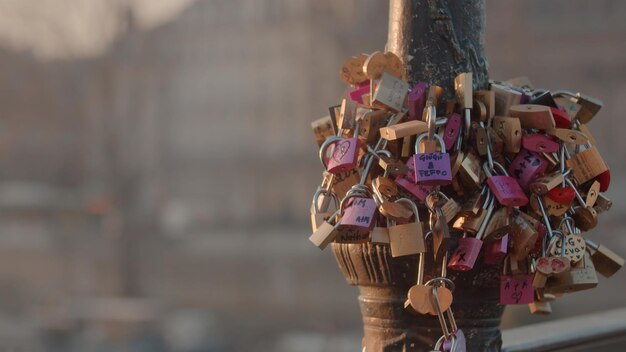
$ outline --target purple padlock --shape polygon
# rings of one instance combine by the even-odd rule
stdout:
[[[443,138],[445,145],[447,151],[453,148],[456,143],[460,133],[461,125],[461,119],[460,114],[454,113],[448,118],[444,132]]]
[[[356,167],[358,156],[358,152],[360,144],[358,138],[340,138],[340,139],[323,147],[322,154],[327,154],[325,149],[332,145],[332,152],[326,162],[326,168],[328,172],[335,174],[346,172],[352,170]],[[356,131],[355,135],[359,133]]]
[[[549,163],[541,154],[530,151],[526,149],[522,149],[515,159],[511,163],[508,169],[509,174],[517,180],[519,184],[523,189],[527,190],[530,183],[545,173],[546,169],[549,167]]]
[[[499,239],[493,241],[486,245],[485,250],[484,263],[490,265],[496,265],[501,263],[506,256],[508,252],[508,233]]]
[[[424,82],[418,82],[413,87],[408,94],[409,120],[422,120],[422,112],[424,108],[426,100],[426,92],[428,88],[428,84]]]
[[[368,230],[370,230],[374,223],[374,219],[377,212],[377,205],[374,199],[354,196],[348,200],[348,202],[340,222],[340,226],[344,227]]]
[[[442,152],[427,152],[423,153],[419,152],[419,147],[421,140],[427,136],[426,132],[416,138],[415,147],[415,153],[412,157],[415,169],[415,183],[425,185],[443,185],[450,184],[452,180],[450,157],[448,153]],[[446,147],[441,136],[434,134],[442,149]]]
[[[466,352],[467,349],[466,344],[466,339],[462,330],[463,329],[459,329],[452,333],[454,340],[450,339],[444,341],[443,346],[443,351],[458,352]]]
[[[492,163],[501,171],[502,175],[494,175],[488,165],[488,161],[484,163],[483,168],[487,177],[487,183],[500,204],[504,206],[524,206],[528,204],[529,200],[524,191],[519,184],[516,179],[508,175],[502,165],[496,162]]]

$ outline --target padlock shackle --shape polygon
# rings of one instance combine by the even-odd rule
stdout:
[[[312,202],[312,205],[315,213],[318,213],[322,212],[318,206],[319,201],[318,200],[320,195],[324,194],[330,197],[334,200],[335,208],[339,210],[339,202],[335,194],[323,188],[319,187],[318,188],[314,194]]]
[[[319,152],[319,157],[320,161],[325,169],[327,169],[327,165],[324,156],[326,153],[326,149],[331,145],[343,139],[343,138],[336,136],[328,136],[325,140],[320,147]]]
[[[407,198],[400,198],[395,201],[397,203],[402,203],[408,205],[409,207],[412,211],[414,215],[415,221],[417,223],[421,226],[421,222],[417,205],[411,200]]]
[[[414,147],[415,154],[420,154],[420,143],[424,138],[428,137],[428,133],[424,132],[417,136],[415,144]],[[427,138],[427,140],[437,140],[441,149],[442,153],[445,152],[445,143],[440,135],[436,134],[435,133],[434,138]]]

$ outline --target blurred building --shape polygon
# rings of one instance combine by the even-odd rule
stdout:
[[[115,349],[140,335],[143,346],[169,346],[170,350],[192,350],[192,340],[216,350],[261,350],[294,351],[298,341],[308,341],[309,351],[353,350],[358,343],[360,324],[355,291],[345,285],[329,252],[321,254],[308,243],[308,204],[322,173],[308,122],[326,114],[343,91],[337,70],[346,56],[385,48],[388,4],[378,1],[235,0],[85,1],[36,2],[0,2],[0,150],[0,336],[23,336],[32,350],[55,345],[61,350],[96,344]],[[616,175],[624,171],[622,128],[619,103],[626,97],[626,51],[624,47],[626,4],[618,1],[561,1],[488,2],[487,50],[493,79],[506,79],[526,73],[537,86],[578,90],[603,99],[606,106],[590,126]],[[613,234],[625,227],[619,220],[626,208],[617,202],[613,211],[602,219],[599,238],[618,252],[626,253],[626,243]],[[581,293],[577,308],[563,313],[574,314],[621,303],[606,287],[624,287],[626,281],[615,278],[592,293],[601,300],[588,301]],[[609,195],[617,199],[626,194],[626,184],[616,176]],[[200,328],[188,336],[180,330],[187,323]],[[3,328],[4,320],[22,324],[20,329]]]

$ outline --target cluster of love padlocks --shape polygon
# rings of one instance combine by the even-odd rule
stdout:
[[[408,292],[405,307],[419,313],[438,315],[444,333],[437,347],[447,349],[464,345],[463,333],[457,329],[450,307],[454,283],[446,277],[446,270],[471,271],[481,251],[486,265],[503,265],[500,287],[501,304],[528,304],[532,313],[550,313],[550,302],[561,294],[595,287],[598,283],[596,271],[609,278],[625,261],[607,248],[582,237],[582,233],[596,227],[598,214],[610,209],[612,202],[602,194],[609,187],[610,171],[596,148],[594,139],[585,126],[603,105],[600,101],[581,94],[535,89],[525,77],[502,82],[490,82],[488,90],[472,91],[472,73],[461,73],[454,79],[455,99],[440,101],[441,87],[420,82],[411,86],[404,79],[406,72],[401,60],[391,52],[350,57],[340,69],[340,78],[348,86],[340,104],[329,108],[330,115],[311,123],[320,149],[319,156],[325,169],[323,181],[313,197],[311,242],[323,250],[330,242],[387,244],[393,257],[419,254],[417,283]],[[440,274],[424,284],[424,254],[431,250]]]

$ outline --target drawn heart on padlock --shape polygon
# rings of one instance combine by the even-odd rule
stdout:
[[[333,151],[333,158],[336,162],[340,163],[350,148],[351,142],[350,140],[345,140],[340,142],[338,142]]]
[[[551,264],[552,272],[555,274],[559,274],[568,270],[570,266],[569,267],[568,258],[555,257],[551,259]]]
[[[572,263],[576,263],[582,259],[586,249],[586,244],[582,237],[578,235],[571,234],[566,237],[565,248],[565,257],[569,259]],[[555,242],[550,251],[552,255],[556,256],[561,254],[562,239],[558,238]]]
[[[560,257],[541,257],[536,260],[536,269],[540,272],[545,275],[559,274],[569,269],[568,258]]]
[[[433,287],[426,285],[413,285],[410,289],[407,295],[411,307],[417,312],[421,314],[437,315],[436,309],[433,302]],[[452,303],[453,297],[452,292],[445,287],[437,287],[437,297],[439,301],[439,306],[442,313],[448,310]]]
[[[367,79],[363,70],[363,65],[368,56],[366,54],[362,54],[357,56],[348,58],[344,63],[341,68],[340,73],[340,78],[345,84],[354,85],[361,83],[366,81]]]
[[[536,270],[540,272],[545,275],[549,275],[553,273],[552,262],[552,258],[548,257],[541,257],[536,260]]]

